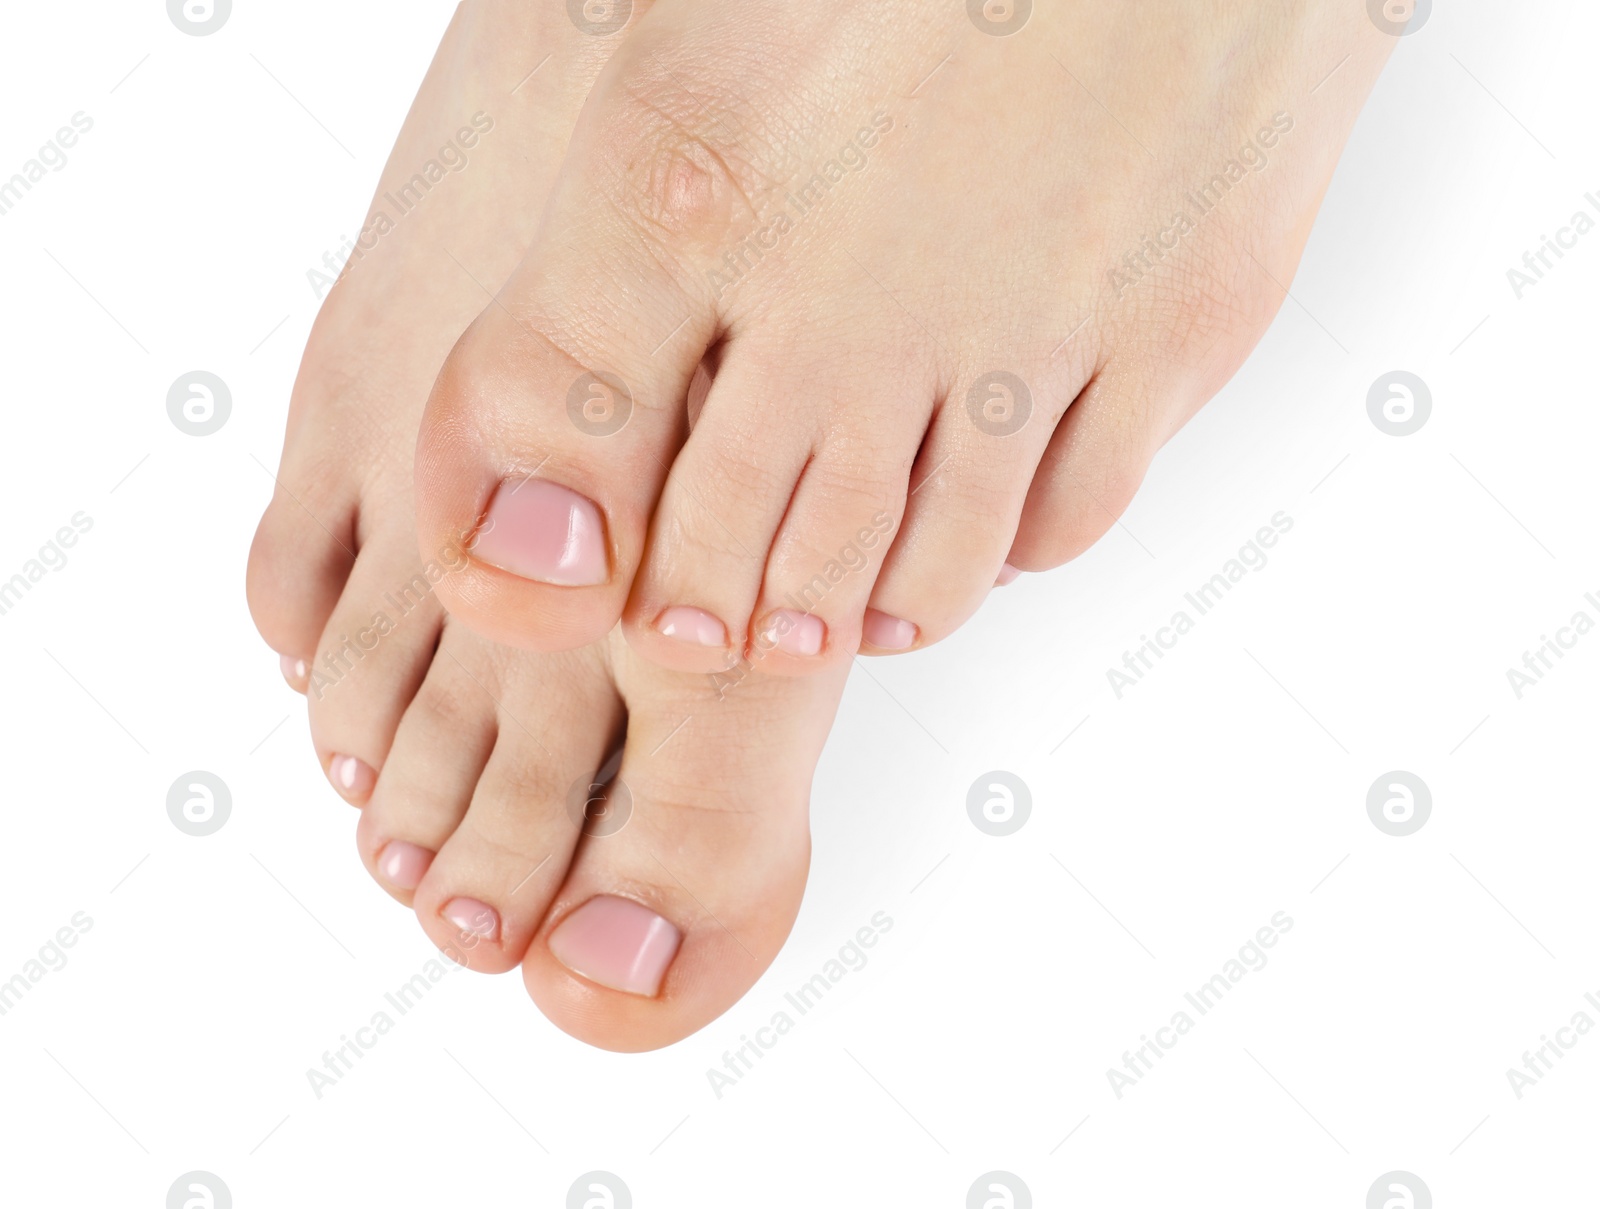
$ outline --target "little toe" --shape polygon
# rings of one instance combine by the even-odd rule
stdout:
[[[1131,502],[1163,440],[1170,434],[1157,417],[1177,413],[1186,418],[1194,409],[1154,405],[1154,398],[1167,399],[1178,387],[1112,369],[1099,375],[1083,392],[1057,426],[1033,477],[1007,562],[1016,570],[1043,571],[1065,564],[1084,552],[1115,526]]]
[[[356,559],[355,519],[357,506],[354,483],[320,489],[310,484],[291,487],[281,480],[256,530],[247,565],[246,594],[253,620],[266,643],[280,655],[280,669],[291,687],[304,694],[309,680],[309,663],[329,617],[338,602]]]

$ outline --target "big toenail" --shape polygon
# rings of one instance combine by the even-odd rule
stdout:
[[[500,921],[497,912],[491,907],[477,900],[465,897],[451,899],[441,910],[442,916],[466,934],[493,941],[499,937]]]
[[[727,641],[726,630],[722,622],[703,610],[688,606],[674,606],[667,609],[656,619],[655,626],[664,636],[706,647],[724,647]]]
[[[996,586],[1006,586],[1012,583],[1022,574],[1021,570],[1008,563],[1004,563],[997,577]]]
[[[401,890],[414,890],[421,882],[433,860],[434,854],[428,850],[412,843],[395,840],[388,843],[382,850],[376,862],[379,873],[391,886]]]
[[[595,897],[575,910],[552,932],[547,943],[553,955],[570,970],[594,982],[627,993],[654,998],[681,942],[681,933],[672,923],[640,904],[627,899],[604,895]]]
[[[375,784],[376,774],[370,766],[355,757],[344,755],[334,755],[330,763],[329,775],[336,788],[349,799],[360,800],[370,794]]]
[[[590,586],[605,583],[608,577],[605,529],[600,511],[593,502],[563,486],[547,480],[528,478],[503,481],[498,487],[470,548],[479,559],[520,577],[561,586]]]
[[[308,675],[308,666],[306,660],[280,654],[280,668],[283,676],[290,686],[298,691],[304,692]]]
[[[779,610],[769,615],[761,635],[769,647],[774,646],[785,653],[804,656],[816,656],[821,650],[825,633],[824,623],[818,617],[789,610]]]
[[[867,643],[881,650],[898,651],[909,649],[916,640],[918,628],[912,623],[868,607],[863,618],[863,637]]]

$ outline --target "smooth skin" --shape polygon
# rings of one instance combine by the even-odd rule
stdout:
[[[1000,18],[1028,6],[920,0],[661,0],[634,15],[584,108],[532,246],[448,359],[423,418],[417,453],[418,526],[425,549],[457,533],[484,535],[469,568],[439,589],[453,615],[488,637],[527,649],[562,650],[595,640],[621,620],[632,649],[664,667],[708,672],[757,655],[762,672],[834,672],[854,655],[921,648],[950,634],[1013,569],[1045,570],[1078,555],[1116,522],[1160,446],[1235,373],[1280,306],[1352,123],[1395,40],[1354,0],[1164,0],[1036,5],[1019,30]],[[716,378],[698,410],[686,401],[702,363]]]
[[[599,35],[575,28],[563,5],[474,0],[458,12],[380,183],[379,198],[404,186],[477,113],[495,120],[470,159],[359,259],[318,316],[295,389],[278,487],[252,548],[248,593],[257,625],[309,702],[314,743],[332,785],[362,811],[357,844],[368,871],[446,951],[489,973],[521,966],[529,994],[558,1027],[604,1048],[636,1051],[677,1041],[726,1011],[767,967],[792,926],[806,876],[808,784],[853,654],[921,647],[953,630],[997,580],[1065,562],[1113,524],[1159,445],[1233,373],[1279,305],[1348,128],[1390,45],[1351,4],[1065,6],[1002,38],[938,4],[748,6],[636,0],[627,29]],[[630,807],[590,784],[617,747]],[[584,802],[600,800],[625,826],[585,819]],[[1186,198],[1224,180],[1180,229]],[[536,563],[547,582],[509,572]]]
[[[843,674],[806,682],[752,677],[731,687],[659,669],[634,654],[616,631],[566,654],[536,654],[497,646],[446,616],[427,580],[459,556],[440,546],[419,557],[412,504],[412,447],[429,386],[450,347],[490,295],[479,283],[503,281],[527,246],[577,113],[610,49],[572,27],[561,9],[497,1],[464,5],[451,25],[382,176],[377,209],[480,111],[496,123],[471,151],[469,167],[447,176],[329,293],[312,333],[293,396],[278,485],[251,548],[247,591],[254,620],[295,688],[307,692],[313,744],[334,788],[361,811],[356,840],[361,860],[380,887],[411,910],[431,941],[475,970],[494,974],[519,967],[530,997],[559,1028],[597,1047],[632,1052],[672,1043],[711,1022],[748,990],[781,948],[799,909],[809,858],[808,803],[811,776],[842,690]],[[591,780],[617,747],[627,799],[590,791]]]

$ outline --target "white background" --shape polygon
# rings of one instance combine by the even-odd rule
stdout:
[[[95,128],[0,224],[5,387],[0,579],[82,510],[94,529],[0,624],[8,808],[0,854],[0,981],[13,975],[78,911],[94,926],[0,1023],[7,1202],[160,1207],[178,1173],[215,1171],[240,1205],[561,1205],[575,1175],[599,1167],[624,1177],[638,1206],[961,1205],[980,1172],[1014,1171],[1040,1204],[1360,1207],[1381,1172],[1416,1172],[1441,1206],[1579,1204],[1594,1196],[1600,1035],[1590,1034],[1519,1101],[1504,1072],[1600,993],[1594,869],[1597,633],[1518,701],[1505,672],[1600,590],[1595,521],[1600,231],[1518,302],[1505,272],[1600,192],[1595,6],[1443,3],[1400,48],[1358,126],[1283,312],[1241,375],[1165,451],[1121,527],[1071,567],[999,591],[976,621],[937,649],[856,672],[815,782],[813,878],[795,934],[767,975],[724,1019],[662,1053],[616,1057],[570,1041],[532,1009],[517,977],[452,976],[319,1101],[304,1075],[430,955],[415,922],[372,885],[354,857],[354,818],[320,776],[297,699],[249,624],[242,591],[247,542],[267,498],[297,358],[317,307],[304,272],[353,230],[451,7],[440,0],[237,0],[229,26],[207,39],[177,33],[158,0],[7,6],[0,35],[0,174],[9,175],[80,109]],[[1105,673],[1280,509],[1295,527],[1256,571],[1120,701]],[[705,1075],[879,910],[895,926],[855,972],[720,1100]],[[1119,1100],[1105,1075],[1279,910],[1295,923],[1256,971]],[[167,787],[190,769],[212,770],[232,788],[233,815],[219,834],[196,840],[167,821]],[[991,769],[1013,770],[1032,788],[1033,815],[1017,835],[992,839],[967,820],[967,787]],[[184,436],[166,418],[168,384],[199,367],[229,382],[235,410],[216,436]],[[1430,422],[1404,439],[1380,434],[1365,412],[1368,386],[1396,367],[1421,375],[1433,392]],[[1395,768],[1418,774],[1434,795],[1427,826],[1398,840],[1367,819],[1368,786]]]

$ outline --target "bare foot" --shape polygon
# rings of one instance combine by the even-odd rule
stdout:
[[[428,389],[446,352],[497,285],[526,248],[576,114],[615,40],[577,31],[560,8],[496,2],[458,10],[381,180],[374,210],[394,219],[325,300],[296,385],[277,491],[257,534],[248,570],[251,611],[294,687],[306,692],[317,755],[337,791],[363,811],[357,831],[361,859],[385,891],[412,908],[431,941],[477,970],[499,973],[521,965],[529,995],[560,1028],[599,1047],[635,1051],[674,1042],[717,1017],[751,986],[783,944],[800,905],[809,854],[809,781],[842,687],[843,674],[804,682],[757,678],[722,696],[702,677],[678,676],[642,662],[616,634],[562,655],[537,655],[496,646],[446,617],[434,593],[462,563],[458,546],[441,542],[418,557],[412,498],[412,445]],[[403,217],[392,203],[431,162],[446,169]],[[620,768],[609,792],[591,791],[599,769],[620,748]]]
[[[620,617],[633,648],[664,666],[705,671],[760,653],[763,669],[798,672],[841,667],[854,653],[911,650],[949,635],[1001,577],[1060,564],[1096,541],[1128,504],[1156,450],[1235,372],[1280,306],[1348,131],[1394,40],[1351,0],[1149,0],[1117,5],[833,0],[775,7],[724,0],[660,0],[631,26],[585,108],[540,228],[520,266],[452,354],[433,394],[418,448],[418,512],[424,546],[479,527],[472,565],[439,588],[452,613],[488,637],[537,650],[569,649],[603,636]],[[697,418],[684,403],[696,368],[709,353],[717,379]]]

